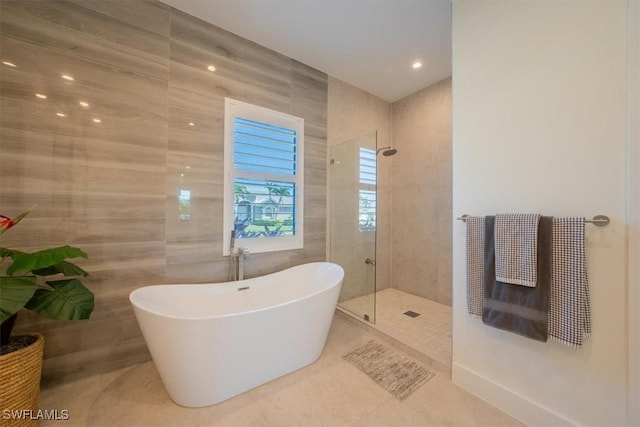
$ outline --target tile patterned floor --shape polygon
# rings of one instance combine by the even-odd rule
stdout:
[[[523,426],[519,422],[483,401],[452,384],[446,376],[438,374],[402,402],[377,385],[368,377],[341,357],[374,338],[369,334],[345,319],[335,316],[326,346],[320,359],[311,365],[219,404],[197,409],[181,407],[170,401],[152,361],[117,371],[42,390],[39,408],[49,410],[68,410],[70,418],[65,421],[40,421],[41,426],[277,426],[337,426],[369,427],[374,426]]]
[[[375,324],[371,326],[383,333],[392,337],[449,368],[451,368],[451,307],[394,289],[390,288],[376,292],[376,315]],[[367,295],[339,303],[339,305],[349,311],[359,313],[366,312],[366,308],[371,306],[371,296]],[[420,316],[413,318],[403,314],[408,311],[418,312]]]

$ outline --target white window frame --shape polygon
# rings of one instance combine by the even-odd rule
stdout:
[[[304,214],[304,119],[299,117],[229,98],[225,98],[224,151],[224,171],[223,234],[223,256],[230,255],[230,240],[231,232],[234,228],[234,184],[236,177],[270,181],[281,181],[295,183],[296,188],[295,197],[296,227],[294,236],[267,237],[236,239],[235,246],[247,248],[251,253],[258,253],[297,249],[303,248]],[[296,134],[296,170],[294,176],[235,170],[234,165],[234,125],[237,117],[295,130]]]

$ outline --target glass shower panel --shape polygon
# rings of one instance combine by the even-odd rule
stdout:
[[[330,260],[344,267],[345,273],[338,306],[365,320],[375,322],[376,269],[375,265],[376,247],[376,158],[377,134],[373,132],[331,147],[330,174]]]

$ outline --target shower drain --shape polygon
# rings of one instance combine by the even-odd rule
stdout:
[[[418,313],[410,310],[403,313],[403,314],[413,318],[420,316],[420,313]]]

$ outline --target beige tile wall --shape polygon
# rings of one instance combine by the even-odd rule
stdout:
[[[392,140],[391,126],[391,104],[354,86],[329,76],[328,89],[328,145],[331,147],[360,137],[372,135],[376,131],[378,148],[390,145]],[[384,289],[391,286],[391,174],[392,158],[380,157],[378,163],[377,201],[378,209],[377,215],[376,274],[376,289]],[[343,288],[353,290],[343,295],[347,297],[359,296],[370,292],[369,287],[363,285],[369,267],[364,264],[365,255],[354,256],[344,268],[355,273],[346,276]],[[344,244],[347,250],[355,250],[353,239],[347,239]],[[347,231],[341,236],[352,236]]]
[[[393,142],[399,152],[393,157],[392,186],[393,201],[392,216],[393,225],[392,242],[392,259],[393,287],[406,292],[444,304],[451,305],[452,185],[451,130],[451,78],[420,91],[392,104],[393,116]]]
[[[326,200],[327,76],[300,63],[171,8],[155,0],[85,0],[61,1],[4,0],[0,1],[0,58],[16,64],[16,68],[0,64],[0,214],[14,215],[36,203],[38,208],[20,225],[2,236],[2,245],[31,251],[47,246],[67,244],[79,246],[89,253],[89,260],[78,262],[91,274],[85,283],[96,293],[96,307],[91,320],[77,322],[40,320],[29,313],[20,314],[18,330],[38,330],[46,337],[44,382],[57,382],[118,368],[148,359],[148,354],[128,301],[128,292],[140,286],[156,283],[226,281],[227,259],[222,257],[222,173],[224,96],[230,97],[305,117],[305,224],[304,249],[251,256],[246,265],[247,276],[263,274],[305,262],[325,260]],[[179,221],[177,199],[179,189],[189,189],[192,195],[191,220]],[[63,73],[74,77],[74,82],[62,79]],[[47,99],[36,98],[35,93],[47,94]],[[207,65],[215,65],[216,72],[207,71]],[[89,107],[79,106],[79,101],[89,102]]]

